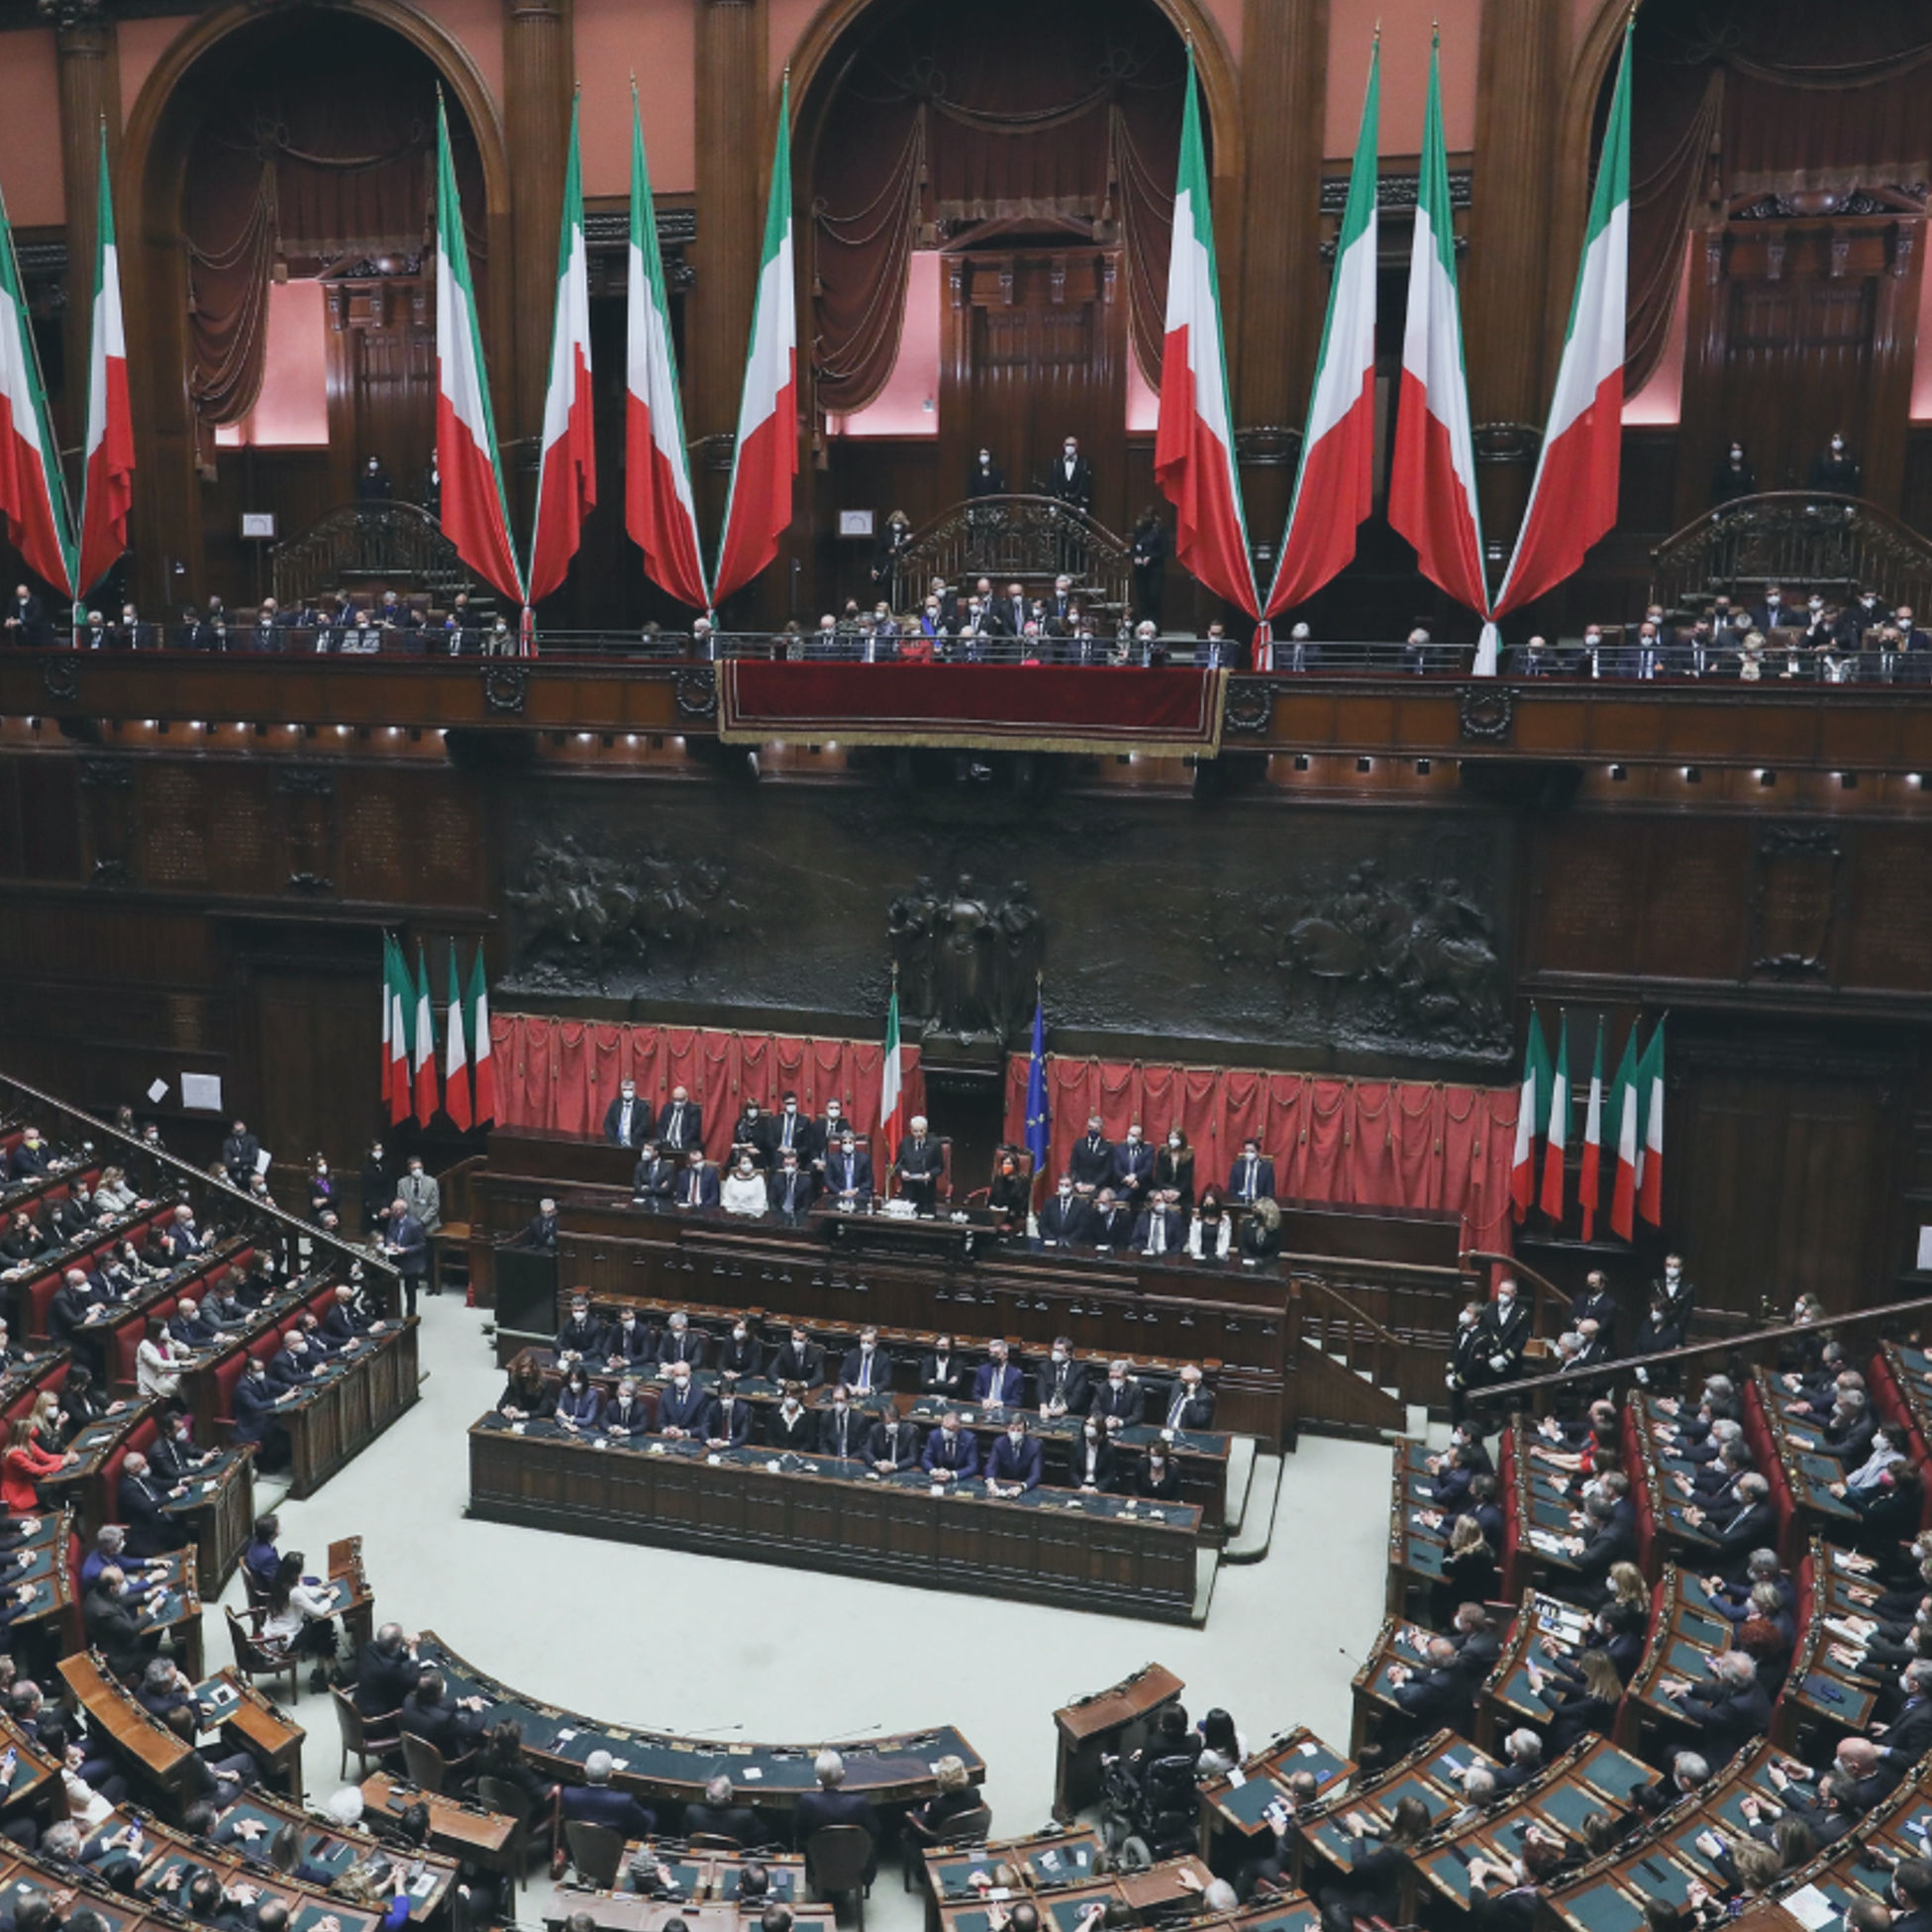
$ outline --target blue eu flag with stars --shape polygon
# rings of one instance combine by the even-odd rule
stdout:
[[[1029,1070],[1026,1110],[1025,1140],[1036,1173],[1047,1171],[1051,1127],[1045,1061],[1043,1002],[1037,994]]]

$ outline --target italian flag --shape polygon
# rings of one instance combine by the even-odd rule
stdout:
[[[1659,1021],[1638,1070],[1637,1083],[1645,1105],[1643,1140],[1637,1163],[1637,1212],[1652,1226],[1661,1228],[1665,1094],[1665,1024]]]
[[[64,488],[58,476],[56,456],[10,225],[0,201],[0,528],[32,571],[65,595],[71,590]]]
[[[1637,1167],[1642,1140],[1641,1106],[1636,1046],[1637,1025],[1633,1022],[1615,1079],[1617,1106],[1617,1146],[1610,1218],[1612,1231],[1626,1241],[1634,1239],[1635,1208],[1638,1183]]]
[[[1486,617],[1488,608],[1465,360],[1460,321],[1454,236],[1440,92],[1438,35],[1433,50],[1413,240],[1397,422],[1389,486],[1388,515],[1390,525],[1416,548],[1419,570],[1451,596]]]
[[[82,514],[75,584],[76,595],[84,595],[126,551],[135,459],[123,314],[106,137],[103,127],[98,161],[97,260],[94,280]]]
[[[759,281],[736,438],[733,470],[711,600],[718,604],[764,568],[776,556],[780,538],[791,522],[793,485],[798,465],[795,299],[789,148],[789,77],[782,90]]]
[[[1207,175],[1190,43],[1188,73],[1174,208],[1154,469],[1157,481],[1176,510],[1176,558],[1208,588],[1252,617],[1260,615],[1232,441],[1228,384]]]
[[[473,1101],[473,1125],[481,1129],[494,1123],[496,1107],[491,1027],[482,948],[480,942],[474,955],[468,990],[468,1037],[472,1044]]]
[[[878,1174],[887,1173],[903,1131],[901,1060],[899,1009],[895,976],[889,1004],[880,1074],[879,1135],[882,1145],[883,1160],[874,1165]]]
[[[448,960],[448,994],[446,1010],[446,1047],[444,1072],[444,1110],[458,1130],[466,1132],[472,1124],[468,1073],[464,1043],[465,1030],[462,998],[455,946],[451,939]]]
[[[414,1115],[419,1125],[428,1126],[437,1109],[438,1100],[433,1006],[423,949],[419,941],[419,957],[414,995],[415,1009],[411,1058]],[[405,966],[404,983],[407,988],[408,977]]]
[[[1600,1204],[1600,1173],[1602,1143],[1604,1024],[1599,1014],[1592,1071],[1589,1085],[1580,1165],[1578,1193],[1581,1212],[1581,1239],[1586,1243],[1593,1240],[1596,1214]]]
[[[527,599],[532,605],[561,585],[580,541],[583,518],[596,502],[587,266],[578,138],[578,110],[574,101],[562,204],[553,341],[542,436],[542,452]]]
[[[679,602],[700,610],[708,608],[670,327],[667,296],[656,227],[655,210],[634,84],[633,91],[633,143],[627,312],[626,530],[643,553],[646,574]]]
[[[1559,1025],[1559,1047],[1555,1072],[1551,1083],[1547,1134],[1540,1203],[1543,1212],[1555,1222],[1562,1223],[1565,1210],[1564,1175],[1571,1102],[1568,1061],[1568,1019],[1560,1010]]]
[[[393,938],[385,938],[386,953],[385,971],[389,1017],[387,1032],[388,1062],[385,1091],[392,1126],[410,1118],[413,1110],[412,1077],[410,1050],[410,1019],[415,999],[400,947]]]
[[[1555,391],[1525,520],[1494,612],[1499,616],[1533,600],[1578,569],[1586,552],[1616,522],[1628,267],[1631,45],[1634,21],[1626,33]]]
[[[1542,1028],[1533,1005],[1530,1012],[1511,1172],[1511,1196],[1517,1221],[1522,1222],[1535,1197],[1534,1160],[1535,1143],[1545,1121],[1550,1090],[1549,1062]]]
[[[525,594],[510,538],[495,430],[445,108],[439,100],[436,276],[437,365],[436,443],[441,480],[441,525],[462,559],[500,593],[522,605]]]
[[[1264,615],[1271,617],[1309,598],[1354,558],[1357,528],[1372,508],[1377,218],[1376,189],[1379,43],[1372,61],[1296,482],[1276,572]]]

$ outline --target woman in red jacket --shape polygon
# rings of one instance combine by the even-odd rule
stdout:
[[[0,1458],[0,1505],[11,1515],[37,1514],[44,1508],[36,1485],[40,1479],[63,1470],[76,1460],[72,1455],[50,1454],[37,1447],[33,1440],[34,1426],[31,1418],[21,1417],[11,1424],[7,1449]]]

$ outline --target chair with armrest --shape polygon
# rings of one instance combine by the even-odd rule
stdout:
[[[859,1932],[864,1932],[864,1900],[868,1893],[876,1853],[871,1834],[860,1825],[828,1825],[813,1833],[803,1847],[807,1884],[815,1896],[834,1901],[846,1894],[853,1896]]]
[[[571,1863],[584,1883],[594,1889],[609,1890],[615,1886],[624,1849],[624,1839],[620,1833],[607,1827],[583,1820],[564,1819],[564,1833]]]
[[[297,1695],[300,1659],[293,1651],[284,1652],[270,1648],[261,1641],[259,1633],[266,1611],[252,1607],[239,1617],[234,1609],[225,1607],[224,1611],[231,1638],[236,1669],[251,1680],[258,1677],[287,1678],[289,1686],[288,1702],[293,1705]]]

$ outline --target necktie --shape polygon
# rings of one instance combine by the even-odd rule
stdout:
[[[1181,1417],[1187,1398],[1184,1390],[1176,1393],[1171,1405],[1168,1423],[1169,1429],[1178,1429],[1181,1425]]]
[[[868,1393],[871,1360],[870,1353],[862,1351],[861,1370],[858,1384],[861,1393]]]

